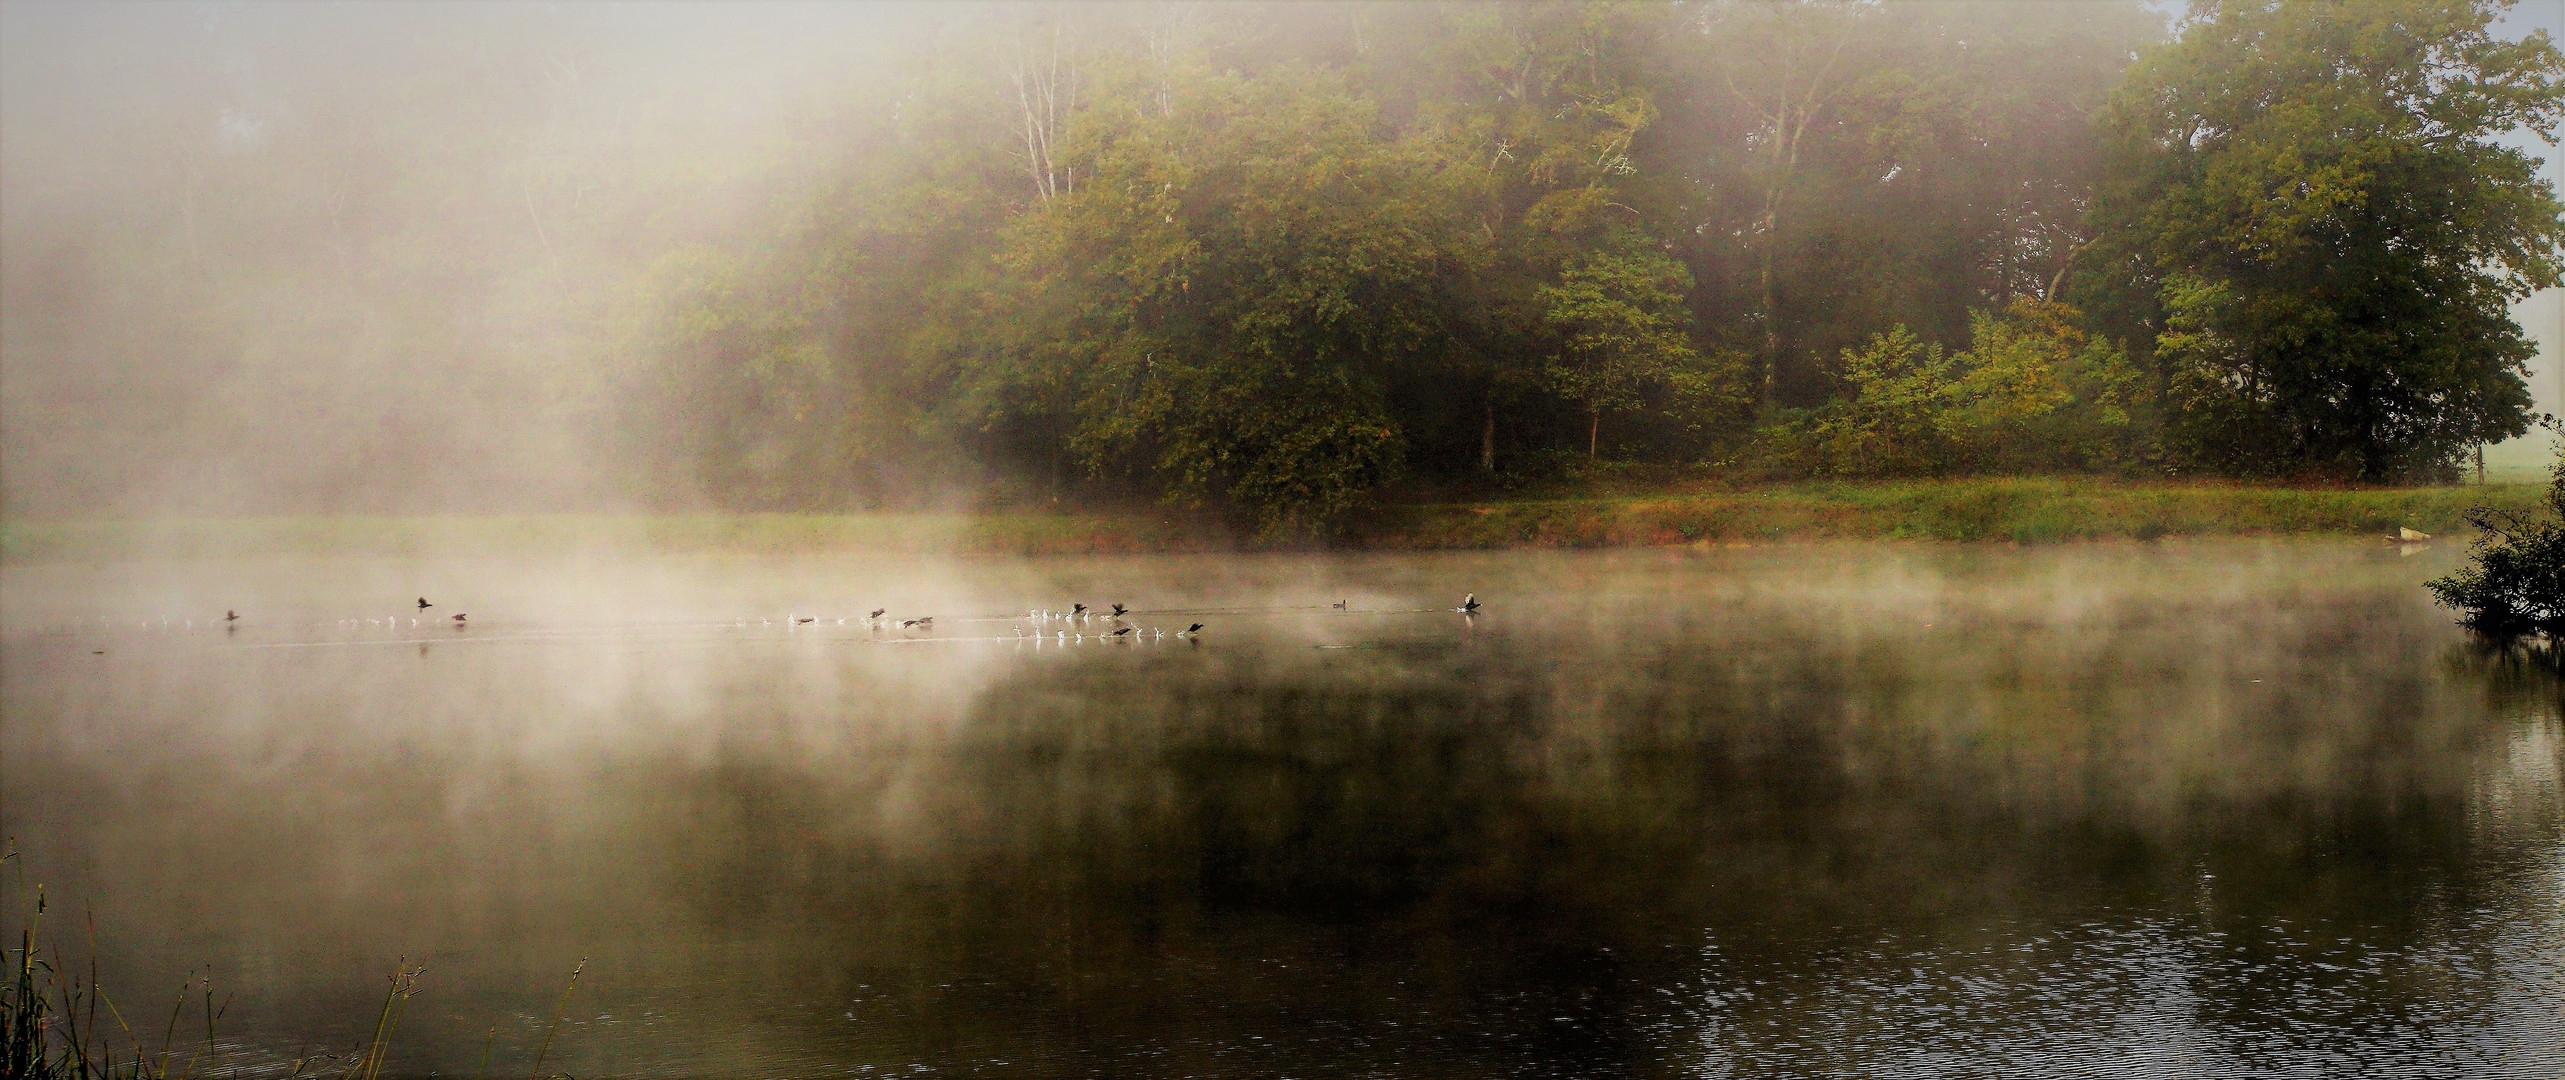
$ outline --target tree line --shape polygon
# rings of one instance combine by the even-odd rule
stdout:
[[[1740,474],[1869,476],[2031,471],[2316,476],[2381,481],[2448,475],[2472,448],[2528,429],[2527,342],[2506,305],[2558,279],[2560,206],[2528,157],[2494,138],[2524,128],[2548,137],[2565,106],[2565,63],[2548,40],[2498,38],[2495,0],[2225,0],[2197,5],[2168,31],[2138,5],[1784,3],[1051,7],[960,18],[891,85],[845,169],[754,240],[673,250],[653,268],[651,340],[688,467],[708,470],[714,487],[779,500],[897,486],[889,477],[963,460],[1034,493],[1120,491],[1223,508],[1275,530],[1319,524],[1396,485],[1556,473],[1603,462],[1702,464]]]
[[[833,8],[751,35],[688,10],[477,8],[466,14],[241,7],[202,15],[221,45],[137,57],[136,70],[193,70],[160,134],[149,109],[93,110],[138,150],[78,179],[133,192],[76,214],[12,212],[5,251],[12,500],[41,469],[77,489],[111,429],[152,460],[258,445],[261,476],[315,470],[314,491],[471,458],[562,458],[543,432],[573,432],[641,500],[748,508],[860,508],[958,493],[1005,503],[1172,500],[1279,533],[1322,529],[1370,501],[1646,466],[1742,480],[2034,472],[2403,481],[2449,477],[2476,447],[2529,429],[2528,343],[2507,305],[2558,280],[2565,212],[2511,134],[2552,138],[2565,108],[2565,59],[2545,36],[2498,33],[2506,0],[2200,0],[2171,22],[2135,0],[2048,3],[1807,0],[1528,3],[1055,3],[901,8],[827,65],[822,89],[766,92],[757,140],[708,86],[756,79],[760,60],[861,35]],[[345,438],[289,440],[266,408],[221,412],[243,384],[322,393]],[[227,417],[156,437],[166,414]],[[48,114],[15,88],[17,132]],[[38,155],[13,149],[20,199]]]

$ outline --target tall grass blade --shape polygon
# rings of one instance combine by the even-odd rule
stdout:
[[[567,1002],[573,988],[588,959],[584,956],[570,975],[562,995],[556,1007],[556,1011],[529,1076],[529,1080],[539,1080],[542,1074],[542,1066],[566,1008]]]

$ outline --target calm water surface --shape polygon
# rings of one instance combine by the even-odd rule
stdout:
[[[93,919],[99,972],[154,1047],[174,989],[194,971],[236,996],[222,1023],[222,1066],[281,1073],[304,1045],[343,1051],[361,1041],[396,963],[428,965],[396,1036],[392,1071],[427,1076],[528,1070],[570,967],[589,957],[545,1069],[581,1075],[1394,1076],[2565,1076],[2565,721],[2555,678],[2473,650],[2415,586],[2455,556],[2352,544],[2242,542],[2030,549],[1858,546],[1627,553],[952,562],[696,555],[9,565],[0,581],[0,809],[75,956]],[[1005,616],[1122,601],[1144,641],[1098,639],[1115,626]],[[938,618],[928,632],[865,628],[873,607]],[[1488,606],[1470,619],[1448,609],[1473,590]]]

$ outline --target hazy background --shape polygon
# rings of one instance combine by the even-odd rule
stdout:
[[[0,10],[0,314],[5,313],[6,498],[9,511],[464,510],[609,505],[628,492],[591,440],[628,374],[614,365],[618,286],[662,246],[719,233],[797,153],[835,151],[826,131],[786,123],[824,115],[830,91],[908,39],[917,9],[883,4],[10,4]]]
[[[2533,366],[2532,389],[2541,412],[2565,416],[2565,370],[2557,361],[2565,352],[2565,290],[2542,290],[2514,308],[2514,318],[2536,339],[2540,352]],[[2503,24],[2506,36],[2517,37],[2542,29],[2552,37],[2565,39],[2565,0],[2527,0],[2509,13]],[[2554,437],[2537,431],[2526,437],[2487,449],[2488,464],[2543,468],[2554,460]],[[2542,176],[2553,185],[2565,179],[2559,148],[2547,145],[2525,131],[2509,142],[2542,159]]]
[[[898,108],[918,67],[893,63],[936,49],[937,27],[1018,17],[1026,9],[839,4],[9,4],[0,8],[0,508],[12,514],[523,510],[689,504],[687,481],[636,466],[632,446],[670,433],[617,431],[618,404],[660,375],[632,361],[644,270],[671,249],[734,239],[738,224],[862,156],[870,112]],[[2554,358],[2565,345],[2565,299],[2547,292],[2517,309],[2544,349],[2535,388],[2544,411],[2565,412]],[[2565,2],[2527,0],[2507,25],[2565,34]],[[2542,462],[2549,442],[2538,435],[2494,450],[2496,464]]]

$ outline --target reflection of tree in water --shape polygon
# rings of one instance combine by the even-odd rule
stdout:
[[[1542,676],[1476,654],[1446,665],[1387,661],[1351,681],[1332,668],[1284,670],[1177,655],[1143,663],[1058,666],[994,688],[951,743],[918,754],[906,775],[846,783],[773,760],[663,773],[676,862],[693,867],[697,908],[724,921],[747,909],[823,938],[796,980],[827,980],[852,999],[863,986],[904,986],[896,1033],[918,1054],[1042,1061],[1068,1054],[1153,1062],[1152,1071],[1220,1070],[1222,1061],[1358,1064],[1374,1060],[1603,1062],[1630,1057],[1623,1021],[1638,1005],[1610,947],[1633,936],[1608,924],[1671,914],[1660,898],[1603,892],[1614,838],[1549,812],[1532,773]],[[1324,1044],[1257,1046],[1283,1032],[1327,1034]]]
[[[2525,839],[2471,825],[2470,777],[2503,737],[2463,686],[2375,674],[2428,671],[2436,640],[2389,620],[2224,613],[2262,659],[2196,672],[2198,611],[2173,604],[2096,635],[1988,618],[1965,627],[1969,648],[1746,612],[1619,639],[1486,637],[1451,649],[1241,657],[1205,650],[1035,665],[993,687],[948,737],[861,762],[803,762],[785,751],[736,746],[710,766],[665,764],[649,786],[670,843],[671,887],[729,933],[789,940],[776,977],[864,1004],[862,1045],[892,1053],[1182,1073],[1343,1068],[1386,1060],[1461,1069],[1661,1065],[1712,991],[1768,980],[1817,990],[1898,977],[1917,950],[1940,950],[2027,1011],[2057,955],[2008,943],[2115,920],[2176,925],[2193,939],[2175,965],[2193,1016],[2245,1046],[2257,1029],[2311,1022],[2368,1031],[2412,1009],[2466,1001],[2473,983],[2310,968],[2310,928],[2334,927],[2382,952],[2480,934],[2468,915],[2516,889]],[[1715,1010],[1730,1031],[1854,1030],[1810,995],[1728,996]],[[2299,1005],[2331,991],[2350,1004],[2309,1022]]]
[[[2506,716],[2530,719],[2565,717],[2565,651],[2552,639],[2536,636],[2495,637],[2472,635],[2465,642],[2451,647],[2444,666],[2458,679],[2482,684],[2488,705]]]

